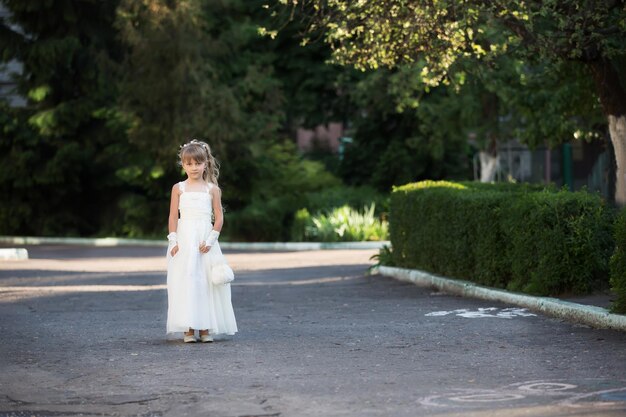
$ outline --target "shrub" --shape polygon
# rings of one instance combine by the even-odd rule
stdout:
[[[298,202],[300,209],[295,211],[290,228],[291,241],[317,240],[320,239],[317,235],[316,227],[312,218],[311,213],[316,213],[316,216],[325,215],[342,206],[348,206],[354,210],[365,207],[374,206],[374,215],[378,217],[385,218],[388,211],[389,203],[389,197],[384,195],[369,187],[358,187],[337,186],[333,187],[329,187],[319,191],[306,193],[304,198]],[[317,219],[323,223],[325,220]],[[335,242],[338,238],[332,238]],[[334,234],[329,232],[330,235]]]
[[[395,266],[393,259],[392,248],[388,245],[383,245],[377,254],[371,256],[369,260],[373,260],[378,261],[374,265],[370,266],[370,270],[374,268],[382,265],[387,266]]]
[[[490,191],[511,192],[515,193],[534,192],[544,191],[553,192],[557,192],[558,190],[554,185],[523,183],[504,182],[490,183],[484,183],[473,181],[463,181],[458,183],[474,190],[485,191]]]
[[[394,261],[398,266],[422,269],[449,276],[472,280],[482,284],[543,295],[589,292],[608,272],[608,257],[613,245],[610,233],[611,214],[599,197],[585,192],[574,193],[513,184],[498,185],[425,181],[395,188],[391,195],[390,230]]]
[[[610,211],[602,204],[597,196],[583,192],[561,191],[557,193],[529,193],[523,198],[508,202],[505,208],[510,214],[503,220],[502,224],[508,240],[509,257],[512,263],[510,289],[539,294],[586,293],[600,286],[602,280],[606,280],[608,266],[607,264],[613,244],[610,231],[612,217]]]
[[[224,214],[226,225],[225,229],[226,234],[224,239],[231,240],[256,241],[284,241],[288,240],[290,227],[292,222],[293,213],[296,209],[298,200],[297,196],[292,196],[287,195],[277,198],[271,198],[265,201],[261,200],[256,200],[241,210]]]
[[[226,239],[250,241],[284,241],[289,239],[294,214],[299,208],[306,207],[307,195],[313,193],[339,186],[340,180],[327,172],[320,162],[305,160],[298,153],[294,143],[287,140],[267,144],[261,151],[257,149],[256,170],[251,180],[251,194],[244,207],[226,214]]]
[[[308,227],[312,227],[313,223],[312,220],[311,215],[308,209],[303,208],[294,213],[294,219],[291,230],[291,241],[304,241],[307,234],[305,229]]]
[[[387,221],[379,219],[375,214],[375,206],[372,202],[369,208],[365,206],[361,212],[345,205],[326,212],[318,212],[312,217],[306,209],[298,211],[295,217],[293,238],[297,236],[303,230],[303,240],[312,241],[334,242],[341,241],[360,241],[385,240],[388,235],[388,228]]]
[[[619,214],[614,228],[615,246],[614,252],[610,260],[610,282],[613,290],[617,297],[612,307],[613,312],[620,313],[626,313],[626,209],[623,209]]]

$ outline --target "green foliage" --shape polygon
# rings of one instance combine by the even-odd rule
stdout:
[[[385,0],[374,2],[355,2],[339,0],[328,3],[320,0],[286,2],[295,5],[303,2],[317,12],[311,22],[310,31],[315,33],[324,27],[326,40],[333,47],[335,60],[344,63],[350,63],[362,68],[392,67],[402,63],[424,60],[425,68],[422,77],[430,84],[444,81],[450,67],[461,59],[480,59],[488,63],[501,54],[510,53],[522,54],[535,59],[581,59],[598,58],[590,54],[599,52],[608,56],[623,55],[626,49],[622,41],[626,31],[623,5],[619,2],[599,2],[573,0],[538,2],[488,2],[472,0],[460,4],[451,0],[428,3]]]
[[[301,35],[306,30],[307,10],[299,9],[293,19],[283,15],[275,7],[270,13],[275,16],[259,20],[260,24],[274,28],[275,37],[266,40],[271,49],[274,59],[273,64],[276,78],[280,80],[284,94],[285,130],[293,135],[298,127],[312,128],[333,121],[346,121],[350,112],[349,93],[342,81],[350,80],[347,84],[352,84],[354,79],[359,77],[358,72],[351,68],[330,63],[331,48],[323,42],[314,42],[301,47]],[[317,37],[324,36],[320,32]],[[266,26],[262,31],[268,31]]]
[[[378,266],[396,266],[393,259],[393,255],[391,247],[387,245],[383,245],[379,251],[379,253],[371,256],[369,260],[374,260],[377,262],[369,268],[372,269]]]
[[[239,241],[284,241],[288,240],[285,232],[288,228],[291,221],[290,216],[295,205],[293,198],[287,197],[283,198],[278,197],[265,201],[253,201],[243,209],[236,212],[226,212],[225,217],[225,239]]]
[[[288,240],[294,213],[302,206],[307,194],[338,186],[340,181],[324,170],[324,166],[320,162],[309,161],[297,155],[295,145],[288,141],[278,143],[269,143],[265,146],[254,148],[257,175],[251,179],[251,202],[241,210],[228,214],[227,236],[232,239],[259,241],[273,240],[280,241]]]
[[[589,141],[599,137],[602,132],[601,125],[605,123],[601,107],[594,90],[593,80],[585,67],[567,62],[535,62],[508,55],[501,55],[493,58],[491,65],[484,65],[474,60],[459,62],[454,70],[458,77],[463,76],[463,81],[456,83],[459,98],[463,103],[462,119],[460,123],[467,132],[472,134],[479,148],[487,150],[492,140],[505,141],[514,139],[533,147],[543,145],[553,146],[577,138]]]
[[[428,85],[423,78],[424,63],[403,64],[392,70],[379,70],[367,72],[358,80],[352,80],[344,89],[349,91],[350,102],[355,110],[351,119],[354,131],[354,145],[349,147],[338,174],[349,184],[370,184],[385,192],[392,186],[426,178],[443,178],[462,179],[471,176],[468,165],[470,153],[468,138],[480,149],[487,149],[498,141],[520,139],[531,146],[562,143],[576,136],[588,140],[598,137],[598,127],[602,122],[602,112],[594,95],[588,74],[579,68],[568,65],[542,65],[532,66],[519,59],[499,55],[492,66],[479,66],[476,61],[467,59],[455,67],[455,78],[447,85],[442,83],[436,87]]]
[[[306,232],[306,228],[315,227],[311,218],[311,212],[315,213],[328,212],[343,206],[348,206],[355,210],[364,207],[374,206],[376,217],[385,218],[389,209],[389,197],[379,193],[370,187],[356,187],[338,186],[323,189],[319,191],[306,193],[305,198],[300,203],[302,208],[294,214],[294,220],[291,229],[291,240],[296,241],[301,241],[305,240],[305,234],[311,235],[315,234],[311,232]]]
[[[129,121],[128,137],[143,153],[143,159],[149,171],[162,170],[165,178],[161,194],[157,194],[150,183],[143,185],[167,206],[171,184],[180,179],[176,156],[179,146],[193,137],[207,140],[221,165],[220,183],[227,206],[236,211],[258,198],[253,192],[255,184],[248,179],[265,175],[264,159],[258,157],[262,149],[276,142],[283,117],[283,95],[279,82],[273,74],[271,47],[260,42],[255,20],[262,19],[258,2],[223,2],[214,0],[169,2],[164,0],[147,0],[143,2],[124,0],[119,6],[115,23],[127,52],[119,69],[121,87],[118,101],[121,111]]]
[[[516,60],[502,58],[498,59],[500,71],[485,71],[480,78],[486,89],[497,96],[501,104],[500,116],[507,121],[502,124],[502,128],[509,132],[513,133],[514,137],[532,147],[543,145],[552,146],[575,139],[590,141],[604,136],[604,130],[600,127],[606,123],[600,103],[594,90],[593,80],[588,69],[580,65],[573,65],[569,62],[541,63],[533,65]]]
[[[615,149],[622,149],[624,134],[613,125],[626,112],[626,84],[623,73],[626,51],[626,10],[622,2],[604,2],[571,0],[538,2],[490,2],[471,0],[460,3],[452,0],[432,2],[411,2],[392,0],[369,2],[309,0],[293,0],[284,2],[295,8],[301,3],[316,12],[308,29],[315,34],[324,27],[326,42],[332,46],[335,62],[352,65],[364,70],[383,67],[400,69],[409,64],[419,69],[420,90],[427,91],[433,86],[462,84],[469,74],[480,79],[479,87],[492,102],[483,107],[488,122],[479,127],[485,137],[478,140],[492,143],[501,138],[506,126],[497,116],[503,116],[497,101],[506,101],[505,114],[519,115],[522,126],[513,126],[518,137],[532,146],[545,142],[555,144],[571,138],[570,134],[576,131],[576,137],[600,137],[593,124],[600,112],[598,101],[602,106],[602,113],[611,125],[609,130]],[[616,154],[618,170],[615,200],[626,205],[622,168],[626,152]],[[517,72],[521,75],[508,84],[499,76],[489,78],[489,74],[512,74]],[[538,81],[542,89],[536,95],[534,86]]]
[[[418,268],[449,276],[471,280],[481,284],[542,295],[557,295],[571,293],[585,293],[600,286],[608,271],[608,257],[613,244],[610,234],[611,212],[597,196],[582,192],[573,193],[553,190],[538,191],[528,187],[504,186],[495,185],[491,188],[485,184],[477,186],[440,182],[426,182],[395,188],[391,198],[390,231],[394,262],[401,267]]]
[[[302,160],[294,146],[279,139],[287,105],[294,121],[328,105],[313,99],[320,86],[325,85],[329,101],[335,92],[321,55],[330,53],[325,46],[315,51],[301,49],[296,38],[282,38],[280,45],[258,35],[258,24],[268,18],[261,1],[167,1],[161,0],[98,2],[26,2],[9,0],[4,3],[26,36],[2,21],[2,61],[16,59],[24,63],[24,71],[18,78],[19,92],[30,100],[26,108],[10,109],[3,106],[0,121],[3,140],[0,144],[0,191],[7,197],[0,206],[1,232],[13,234],[161,236],[165,232],[171,185],[183,178],[175,157],[179,145],[193,136],[207,139],[222,165],[220,183],[228,213],[227,223],[234,226],[233,235],[266,239],[287,238],[293,212],[299,208],[305,194],[336,186],[340,182],[315,162]],[[317,74],[313,84],[289,66],[296,48],[309,75]],[[291,94],[287,103],[284,90]]]
[[[311,214],[307,208],[303,208],[296,211],[291,229],[291,240],[295,242],[304,241],[307,233],[307,227],[309,227],[313,224]]]
[[[347,206],[354,210],[364,207],[374,207],[374,214],[380,218],[385,218],[389,209],[389,197],[381,194],[370,187],[352,187],[340,186],[336,187],[325,188],[319,191],[306,193],[305,198],[301,203],[305,207],[295,212],[291,231],[291,240],[298,242],[306,240],[314,240],[317,232],[313,230],[315,226],[312,218],[311,213],[327,213],[335,210],[343,206]]]
[[[342,186],[335,186],[322,189],[318,191],[305,193],[306,200],[303,203],[305,208],[312,212],[328,210],[346,205],[356,209],[374,204],[377,216],[388,212],[389,208],[389,196],[378,192],[369,186],[354,187]]]
[[[386,240],[388,235],[388,225],[386,220],[380,220],[375,214],[375,207],[373,203],[361,211],[356,210],[346,205],[324,212],[319,212],[312,216],[306,209],[299,210],[295,215],[294,230],[294,237],[302,236],[302,240],[330,242],[349,241],[369,241]],[[298,233],[303,229],[305,233]]]
[[[584,193],[571,193],[567,191],[561,191],[557,193],[532,193],[506,206],[507,216],[500,221],[508,242],[509,258],[511,262],[511,280],[508,284],[508,288],[536,294],[587,293],[606,284],[607,266],[613,243],[610,232],[612,217],[610,211],[601,204],[598,197]],[[518,219],[525,219],[521,225]]]
[[[354,113],[351,119],[354,143],[346,149],[345,156],[339,168],[339,175],[350,185],[370,185],[381,191],[388,192],[392,186],[426,178],[466,178],[469,174],[467,136],[460,122],[463,105],[452,90],[445,87],[434,89],[428,94],[422,93],[418,106],[408,97],[404,96],[400,87],[409,78],[408,71],[380,71],[368,73],[351,88],[350,100]]]
[[[539,192],[543,191],[548,192],[555,192],[560,191],[552,184],[547,185],[539,183],[518,183],[510,182],[488,183],[483,183],[475,181],[464,181],[452,184],[457,184],[473,190],[486,191],[496,191],[509,193],[532,192]]]
[[[25,2],[8,0],[3,3],[13,17],[0,22],[2,61],[17,60],[23,64],[23,72],[16,76],[18,93],[29,99],[25,107],[10,108],[2,102],[0,113],[0,193],[4,196],[0,205],[0,234],[71,235],[94,235],[103,224],[106,212],[114,208],[121,183],[110,176],[123,158],[115,154],[117,149],[128,150],[118,124],[109,118],[116,92],[114,78],[107,65],[119,49],[112,26],[116,2]],[[20,25],[20,32],[8,24]]]
[[[338,183],[330,182],[320,190],[303,192],[297,189],[285,194],[268,195],[268,199],[259,199],[241,210],[227,214],[228,227],[225,234],[231,239],[238,239],[247,241],[264,240],[282,240],[301,241],[305,240],[305,229],[313,225],[310,213],[327,212],[342,206],[347,205],[355,209],[360,207],[374,205],[376,217],[384,217],[388,211],[389,198],[368,187],[350,187],[334,185]],[[303,185],[302,189],[306,191],[307,187]]]
[[[198,132],[205,132],[211,117],[226,117],[227,110],[218,115],[206,105],[216,99],[216,92],[212,91],[211,72],[205,60],[206,50],[209,40],[202,26],[206,18],[202,13],[199,2],[184,1],[171,2],[152,0],[142,2],[122,0],[117,10],[115,25],[126,51],[123,62],[118,70],[120,74],[120,94],[118,100],[122,110],[130,121],[128,135],[131,142],[135,143],[158,163],[169,163],[179,145]],[[220,99],[225,107],[232,103],[230,97],[222,95]]]
[[[472,33],[473,56],[461,61],[445,53],[437,57],[444,66],[457,65],[448,78],[438,78],[432,60],[420,58],[393,70],[361,73],[346,67],[327,64],[331,49],[321,41],[301,49],[298,36],[313,11],[305,8],[273,40],[259,36],[259,27],[271,19],[259,0],[143,1],[81,2],[4,0],[13,18],[0,22],[2,62],[16,59],[24,64],[24,72],[17,77],[19,93],[29,100],[25,108],[0,108],[0,193],[5,197],[0,205],[0,234],[161,236],[165,233],[170,186],[184,177],[176,164],[177,147],[192,136],[207,139],[222,165],[220,181],[227,211],[225,234],[247,240],[287,240],[294,224],[293,212],[306,207],[311,214],[346,205],[356,209],[375,202],[376,216],[384,216],[389,203],[372,189],[387,192],[391,186],[425,178],[464,178],[468,175],[466,134],[473,131],[484,137],[497,130],[538,138],[557,138],[577,130],[589,132],[593,117],[583,123],[580,114],[597,112],[597,102],[582,93],[588,88],[580,71],[563,66],[532,66],[520,58],[501,60],[508,37],[493,29]],[[340,164],[335,156],[322,156],[337,176],[329,174],[320,163],[303,158],[292,144],[280,139],[300,126],[310,126],[334,120],[350,121],[354,140]],[[459,39],[453,24],[448,41],[430,43],[433,48],[458,45]],[[477,55],[490,58],[480,77],[471,71]],[[469,17],[470,28],[490,28],[482,18],[490,14]],[[502,127],[494,122],[512,113],[521,115]],[[486,117],[483,112],[497,95],[498,109]],[[398,19],[404,18],[403,4],[394,4]],[[339,178],[350,185],[367,185],[373,188],[342,187]],[[566,111],[569,103],[594,103],[573,106],[582,111]],[[8,23],[20,25],[24,32],[14,30]],[[622,47],[614,41],[606,50]],[[439,25],[439,15],[428,24]]]
[[[612,306],[612,312],[626,314],[626,208],[619,213],[614,228],[614,234],[616,247],[610,260],[610,281],[613,292],[616,294],[617,298]]]

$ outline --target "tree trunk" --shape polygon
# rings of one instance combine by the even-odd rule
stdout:
[[[492,155],[491,153],[484,151],[479,151],[480,169],[480,182],[486,183],[495,181],[495,176],[497,171],[498,163],[498,159],[497,155]]]
[[[626,115],[623,114],[619,116],[608,115],[610,137],[614,148],[617,169],[616,170],[615,201],[618,206],[626,206]]]
[[[487,183],[495,181],[497,172],[499,168],[499,161],[497,149],[497,136],[495,132],[490,132],[487,136],[488,141],[487,145],[487,149],[484,149],[479,152],[480,168],[480,182]],[[486,105],[484,100],[483,109],[484,115],[492,112],[495,106],[488,104],[493,104],[493,100]],[[489,98],[493,98],[493,95],[490,95]]]
[[[615,154],[616,164],[615,203],[619,206],[626,206],[626,90],[620,79],[620,75],[613,62],[605,58],[601,58],[590,64],[596,87],[604,112],[608,119],[609,131]]]

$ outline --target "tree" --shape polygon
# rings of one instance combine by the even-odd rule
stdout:
[[[303,46],[301,36],[306,27],[307,16],[296,16],[290,20],[283,17],[279,19],[272,17],[270,13],[258,20],[262,33],[266,34],[267,46],[273,55],[272,64],[285,96],[285,131],[294,136],[297,129],[301,127],[310,128],[333,121],[345,122],[350,111],[349,93],[346,89],[346,80],[352,81],[357,71],[349,67],[330,63],[332,52],[329,46],[321,40]],[[269,26],[276,24],[286,19],[280,30],[268,30]]]
[[[0,212],[0,234],[68,235],[96,233],[107,214],[114,210],[120,182],[109,174],[119,167],[116,149],[124,148],[123,135],[109,119],[115,95],[115,83],[105,63],[116,58],[119,49],[112,26],[117,2],[61,1],[30,1],[4,0],[3,5],[10,13],[10,18],[0,22],[0,48],[4,62],[14,59],[22,63],[23,69],[16,79],[18,92],[28,100],[25,107],[11,108],[6,103],[0,104],[0,192],[3,196]]]
[[[417,87],[412,91],[420,95],[411,95],[412,85],[419,81],[419,70],[414,66],[406,65],[396,69],[365,72],[358,80],[350,80],[342,87],[349,92],[348,97],[353,111],[350,118],[353,129],[354,144],[349,147],[340,166],[341,177],[350,185],[371,185],[382,191],[388,192],[392,186],[421,179],[450,177],[465,178],[469,173],[467,165],[467,144],[464,126],[463,108],[468,104],[460,98],[453,89],[443,85],[432,89],[427,93]]]
[[[616,156],[617,170],[615,201],[621,205],[626,204],[626,73],[626,6],[624,1],[556,0],[537,2],[515,2],[472,0],[461,2],[446,0],[434,2],[423,0],[383,0],[374,2],[335,0],[315,0],[305,1],[292,0],[286,1],[309,9],[316,13],[311,25],[311,30],[327,29],[326,39],[334,49],[334,55],[338,62],[353,64],[361,68],[393,67],[403,63],[424,60],[423,74],[426,83],[433,85],[450,81],[459,62],[469,58],[488,66],[499,56],[506,55],[519,58],[530,63],[550,62],[559,65],[582,65],[595,86],[594,93],[599,98],[608,126]]]
[[[24,108],[12,108],[0,102],[0,195],[0,234],[162,236],[165,231],[170,185],[182,177],[175,160],[178,146],[192,137],[207,139],[222,164],[220,184],[224,190],[224,204],[230,213],[256,202],[274,201],[287,186],[303,187],[302,193],[337,180],[326,175],[320,165],[302,161],[294,146],[284,145],[284,115],[295,100],[286,101],[284,91],[298,91],[297,78],[283,82],[283,74],[290,72],[287,50],[276,50],[276,45],[259,34],[259,24],[267,17],[261,0],[153,0],[98,2],[82,0],[55,1],[51,0],[16,1],[8,0],[2,2],[12,15],[0,23],[0,42],[3,62],[15,59],[23,63],[23,71],[17,79],[20,94],[29,100]],[[293,174],[308,171],[303,186]],[[307,104],[296,115],[311,111]],[[313,92],[320,81],[306,90]],[[309,104],[315,104],[308,93]]]
[[[285,93],[304,90],[288,77],[294,75],[288,56],[291,44],[297,45],[297,39],[278,44],[259,34],[259,25],[267,17],[261,1],[178,0],[122,0],[118,9],[116,24],[125,53],[125,59],[119,69],[121,80],[119,100],[121,112],[129,122],[129,141],[142,150],[143,156],[132,161],[132,169],[125,170],[129,181],[135,180],[143,188],[127,196],[125,207],[145,207],[151,202],[144,197],[151,194],[162,206],[143,214],[138,210],[137,221],[148,218],[156,221],[154,214],[166,209],[163,192],[171,188],[171,182],[181,179],[175,165],[177,147],[193,136],[207,140],[222,165],[220,179],[226,210],[236,219],[225,231],[239,238],[284,239],[283,223],[291,218],[296,209],[291,202],[298,201],[304,192],[335,182],[319,165],[302,161],[295,148],[283,140],[285,113],[291,113],[296,118],[311,108]]]

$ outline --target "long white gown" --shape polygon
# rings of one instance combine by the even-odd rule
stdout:
[[[182,337],[182,333],[190,328],[197,329],[209,329],[211,335],[234,335],[237,331],[237,325],[231,301],[231,284],[215,285],[210,281],[211,264],[224,259],[218,241],[213,245],[208,253],[202,254],[199,250],[199,243],[205,239],[212,228],[212,197],[209,190],[215,185],[209,183],[206,192],[185,191],[185,182],[179,182],[181,193],[179,203],[180,217],[178,221],[177,231],[179,251],[172,257],[168,250],[167,282],[168,304],[167,326],[166,337],[170,339],[176,337]]]

